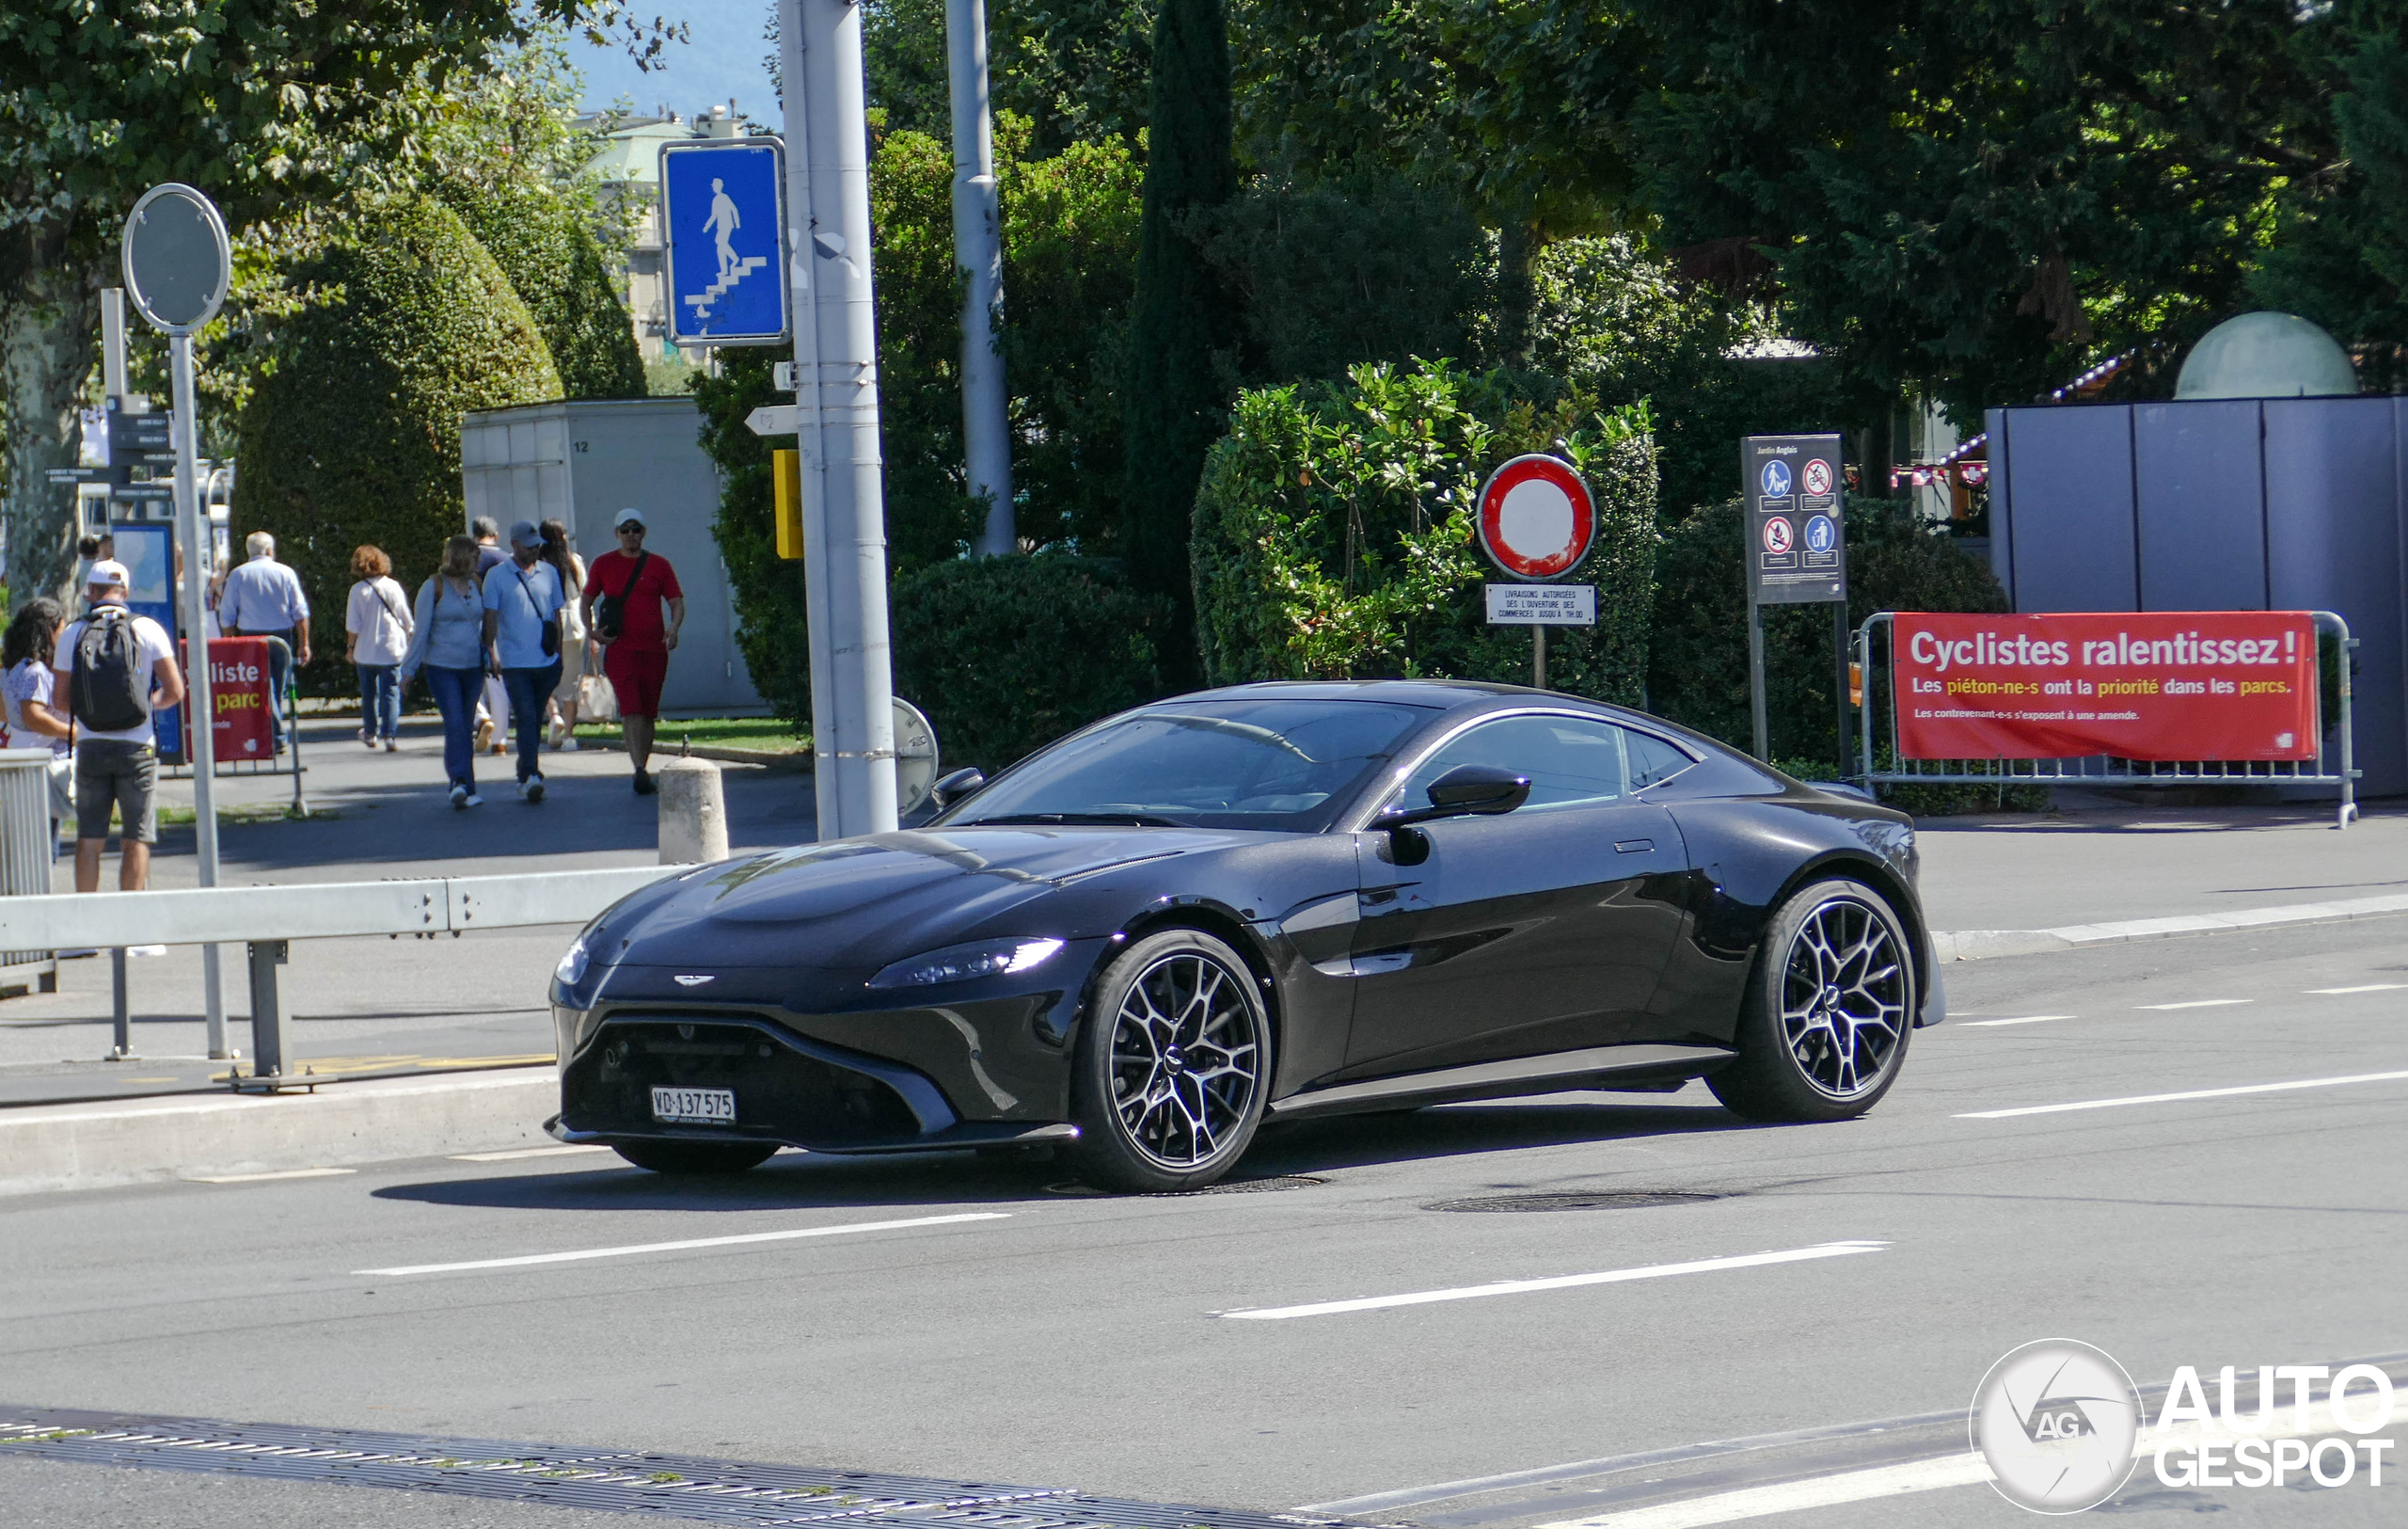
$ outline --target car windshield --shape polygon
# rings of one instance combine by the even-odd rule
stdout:
[[[1168,702],[1114,719],[1060,741],[1004,775],[940,820],[945,824],[1101,822],[1314,831],[1324,825],[1332,804],[1391,756],[1397,743],[1430,717],[1429,709],[1413,706],[1339,700],[1196,700]]]

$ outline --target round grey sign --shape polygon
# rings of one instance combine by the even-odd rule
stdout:
[[[123,241],[122,268],[128,293],[138,311],[153,327],[172,333],[195,331],[215,314],[226,296],[230,278],[230,247],[222,216],[205,195],[189,186],[171,183],[152,188],[138,200],[127,221]]]

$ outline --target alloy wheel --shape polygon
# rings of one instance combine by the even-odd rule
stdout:
[[[1840,1101],[1856,1099],[1879,1087],[1899,1056],[1909,1019],[1909,980],[1898,944],[1889,925],[1872,906],[1853,897],[1835,897],[1815,907],[1801,923],[1790,943],[1782,989],[1782,1026],[1791,1057],[1803,1079],[1825,1097]]]
[[[1260,1025],[1244,976],[1206,954],[1186,950],[1165,954],[1144,968],[1126,989],[1115,1017],[1110,1061],[1113,1111],[1128,1142],[1161,1169],[1186,1171],[1206,1163],[1240,1138],[1260,1083]]]

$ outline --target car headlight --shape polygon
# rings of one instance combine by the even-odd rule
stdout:
[[[868,985],[874,988],[916,987],[1027,971],[1040,964],[1061,949],[1065,942],[1055,938],[1016,937],[958,946],[922,954],[889,965],[875,975]]]
[[[563,988],[575,988],[587,972],[590,957],[583,935],[580,934],[566,950],[556,966],[554,978]]]

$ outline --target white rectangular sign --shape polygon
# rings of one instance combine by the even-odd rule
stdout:
[[[1595,586],[1583,584],[1518,584],[1490,583],[1485,586],[1488,624],[1592,626],[1595,625]]]

